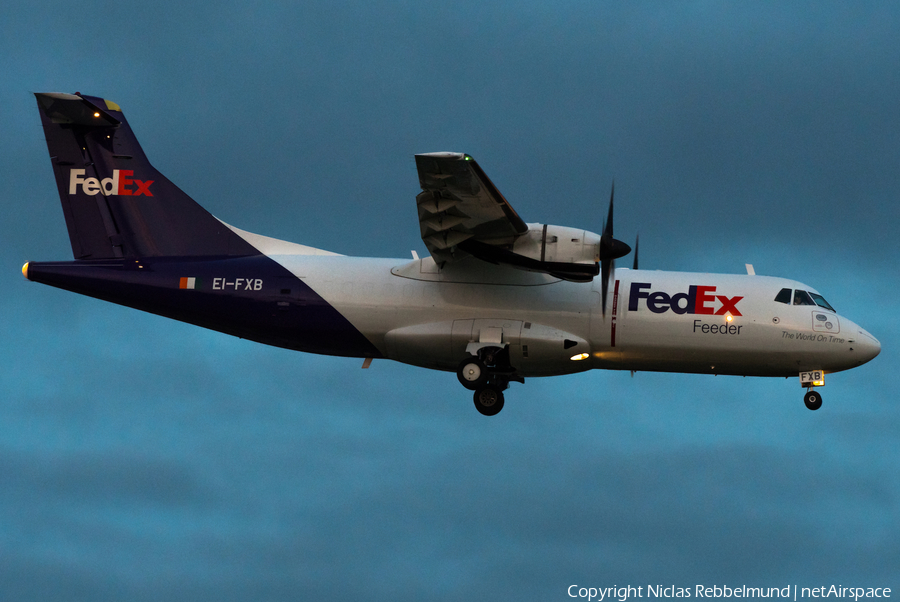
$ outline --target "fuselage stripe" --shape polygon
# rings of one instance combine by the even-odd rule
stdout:
[[[611,347],[615,347],[616,341],[616,333],[617,311],[618,298],[619,286],[620,281],[616,280],[614,288],[614,295],[611,316],[612,314],[611,323]]]

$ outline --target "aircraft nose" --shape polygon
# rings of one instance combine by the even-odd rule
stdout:
[[[881,344],[875,337],[862,328],[857,326],[858,334],[852,348],[858,355],[861,364],[869,361],[875,358],[881,352]]]

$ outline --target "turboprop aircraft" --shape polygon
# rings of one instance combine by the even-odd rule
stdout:
[[[563,375],[594,369],[677,372],[799,378],[807,408],[819,409],[825,374],[857,367],[878,355],[881,343],[858,325],[837,313],[814,288],[793,280],[755,275],[750,265],[742,276],[638,270],[637,246],[632,269],[616,269],[614,262],[632,250],[613,236],[613,198],[602,235],[582,229],[524,222],[472,157],[463,153],[429,153],[415,156],[421,192],[415,197],[422,238],[431,256],[411,259],[356,258],[246,232],[215,218],[150,165],[118,104],[83,94],[40,93],[36,96],[75,261],[26,263],[22,271],[27,279],[275,346],[307,352],[364,359],[363,369],[376,357],[455,373],[461,385],[474,392],[475,407],[485,416],[501,411],[509,384],[529,377]]]

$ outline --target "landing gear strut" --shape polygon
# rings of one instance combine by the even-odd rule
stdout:
[[[816,391],[811,388],[810,387],[804,395],[804,403],[809,410],[817,410],[821,407],[822,403],[822,398],[820,394]]]

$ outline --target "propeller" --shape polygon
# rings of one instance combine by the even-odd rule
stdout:
[[[634,255],[633,270],[638,270],[638,261],[639,239],[639,235],[640,234],[636,235],[636,240],[634,250]]]
[[[601,279],[602,313],[605,319],[606,312],[609,282],[615,271],[615,259],[625,256],[632,250],[625,242],[617,240],[613,237],[614,181],[611,190],[608,215],[599,245],[599,256],[601,264]]]

